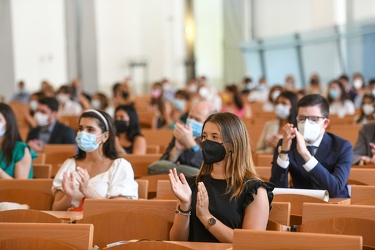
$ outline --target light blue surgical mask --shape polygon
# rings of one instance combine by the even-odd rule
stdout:
[[[5,125],[4,124],[0,124],[0,138],[1,138],[5,135],[6,131],[5,127],[4,129]]]
[[[181,99],[174,99],[172,103],[174,108],[179,111],[184,110],[185,108],[185,101]]]
[[[103,135],[98,136],[82,131],[80,132],[78,132],[76,138],[76,142],[79,148],[84,151],[87,152],[92,152],[96,150],[99,147],[100,143],[96,143],[96,138],[101,136]]]
[[[329,91],[329,95],[333,100],[337,100],[339,98],[340,94],[338,90],[336,89],[330,89]]]
[[[193,136],[197,137],[200,136],[201,136],[203,127],[203,123],[198,122],[193,119],[187,119],[186,121],[186,125],[192,126],[191,127],[193,132]]]

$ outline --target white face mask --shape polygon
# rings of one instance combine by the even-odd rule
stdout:
[[[353,81],[353,85],[355,89],[360,89],[361,88],[363,83],[362,84],[362,80],[358,79],[357,79]]]
[[[6,131],[5,124],[1,123],[3,124],[0,124],[0,138],[1,138],[5,135]]]
[[[59,94],[56,96],[56,100],[57,99],[59,103],[63,104],[67,102],[69,99],[69,95],[65,94]]]
[[[315,142],[319,137],[321,132],[321,126],[320,128],[321,123],[312,122],[308,119],[306,119],[305,122],[298,122],[298,128],[299,132],[303,135],[306,142],[311,143]],[[321,122],[324,122],[325,118],[324,120]]]
[[[38,101],[34,100],[32,100],[29,102],[29,106],[32,111],[36,111],[38,107]]]
[[[100,109],[101,103],[101,101],[96,99],[93,99],[91,102],[92,107],[95,109]]]
[[[366,116],[374,113],[374,106],[371,104],[364,104],[362,107],[363,112]]]
[[[279,119],[286,119],[288,118],[290,114],[290,110],[289,106],[288,106],[280,103],[275,106],[275,113]]]
[[[48,118],[49,120],[49,116],[47,114],[43,114],[39,112],[36,112],[34,116],[36,121],[38,125],[44,127],[42,126],[47,126],[49,123]]]

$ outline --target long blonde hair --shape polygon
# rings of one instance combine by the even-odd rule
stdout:
[[[208,121],[217,125],[220,131],[223,144],[228,154],[230,154],[226,163],[225,169],[227,185],[227,193],[232,192],[231,199],[235,198],[241,194],[246,179],[251,178],[258,178],[252,158],[251,148],[249,135],[246,127],[243,121],[237,115],[228,112],[216,113],[209,116],[204,123],[203,128]],[[202,176],[210,174],[213,168],[213,164],[207,164],[203,163],[197,176],[196,180],[199,181]]]

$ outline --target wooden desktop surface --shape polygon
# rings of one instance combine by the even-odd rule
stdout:
[[[64,220],[65,221],[69,223],[71,223],[75,221],[79,220],[83,218],[83,212],[78,212],[60,211],[48,211],[44,210],[46,211],[41,211],[43,212],[51,215]]]

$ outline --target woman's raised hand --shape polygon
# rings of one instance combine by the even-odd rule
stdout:
[[[184,174],[180,173],[180,175],[177,174],[177,172],[176,168],[173,168],[173,170],[169,170],[169,178],[171,186],[171,188],[176,197],[180,200],[181,203],[185,203],[190,206],[191,204],[191,196],[192,192],[190,187],[185,178]]]

